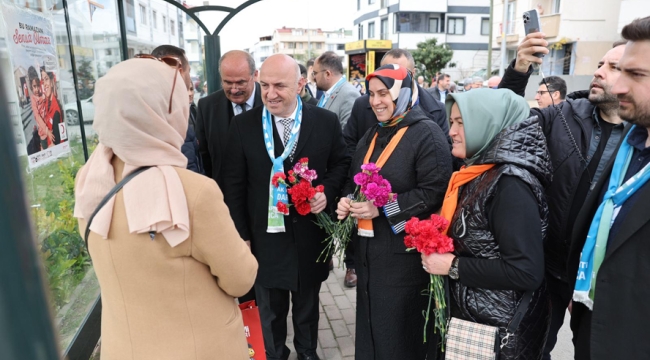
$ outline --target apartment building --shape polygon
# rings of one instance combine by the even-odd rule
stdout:
[[[545,57],[542,69],[545,75],[592,75],[602,57],[612,46],[613,42],[620,39],[620,29],[635,18],[650,15],[650,1],[643,0],[516,0],[507,2],[507,15],[505,23],[506,33],[506,45],[509,62],[515,58],[517,46],[525,36],[522,13],[531,9],[537,9],[540,14],[542,31],[545,33],[550,44],[550,53]],[[504,1],[496,0],[494,11],[493,48],[501,49],[501,31],[503,20]]]
[[[489,38],[489,0],[440,0],[432,1],[410,0],[357,0],[357,13],[354,21],[357,39],[374,39],[391,40],[394,48],[401,48],[411,50],[416,49],[418,43],[430,38],[436,38],[439,44],[446,43],[454,52],[452,61],[457,66],[442,71],[450,74],[454,81],[470,75],[476,71],[486,67]]]
[[[254,44],[249,50],[255,61],[257,69],[259,69],[263,61],[274,53],[273,51],[274,47],[273,45],[272,36],[267,36],[259,37],[259,41]]]

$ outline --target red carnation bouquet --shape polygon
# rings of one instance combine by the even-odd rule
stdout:
[[[409,250],[415,249],[419,252],[428,255],[435,253],[448,253],[454,251],[453,240],[444,233],[449,222],[444,218],[434,213],[429,219],[423,220],[414,217],[406,223],[405,229],[406,235],[404,239],[404,243]],[[432,299],[435,300],[435,307],[434,314],[435,318],[434,331],[439,330],[441,335],[442,350],[444,353],[444,348],[447,322],[446,315],[446,300],[444,286],[444,278],[440,275],[430,275],[430,282],[427,290],[429,298],[429,302],[425,313],[424,342],[426,342],[426,331],[430,315]]]
[[[303,216],[308,215],[311,211],[311,207],[309,201],[313,199],[317,193],[324,193],[324,185],[319,185],[315,187],[312,186],[312,181],[318,178],[315,170],[309,169],[308,164],[309,160],[305,157],[300,159],[288,173],[288,176],[281,172],[275,173],[272,178],[272,186],[277,187],[281,184],[287,185],[287,190],[292,204],[285,204],[279,200],[276,205],[277,211],[285,215],[289,215],[289,207],[294,206],[299,214]],[[323,210],[316,215],[317,219],[317,224],[327,232],[331,236],[334,230],[334,223],[330,217]]]

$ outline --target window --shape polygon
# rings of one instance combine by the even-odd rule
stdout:
[[[428,32],[434,33],[438,33],[439,31],[438,26],[439,22],[439,18],[435,17],[436,18],[429,18],[429,25]]]
[[[302,42],[299,42],[298,45],[298,49],[303,49],[303,45],[304,46]]]
[[[288,42],[287,45],[289,49],[295,49],[296,45],[295,42]]]
[[[175,22],[174,20],[170,20],[170,31],[171,35],[175,36]]]
[[[332,44],[328,44],[327,46],[327,50],[330,51],[335,51],[336,49],[336,45]]]
[[[481,21],[481,35],[489,35],[490,25],[489,18],[482,18]]]
[[[105,49],[105,55],[109,56],[112,55],[112,49]]]
[[[345,50],[345,44],[337,44],[336,46],[336,50]]]
[[[380,24],[380,33],[381,31],[380,37],[383,41],[384,40],[388,39],[389,34],[388,33],[388,19],[386,18],[382,18]]]
[[[125,20],[127,31],[134,33],[136,32],[136,27],[135,8],[133,0],[126,0],[126,6],[125,11],[126,13]]]
[[[464,23],[465,19],[463,18],[454,18],[450,17],[449,19],[448,17],[447,34],[462,35],[464,34]]]
[[[553,0],[552,13],[555,14],[559,14],[560,12],[560,10],[561,0]]]
[[[368,25],[368,38],[371,39],[375,37],[375,22],[370,22]]]
[[[361,0],[357,0],[357,10],[360,10],[361,4]]]
[[[360,24],[358,26],[358,40],[362,40],[364,38],[363,35],[363,26],[364,25]]]
[[[514,1],[510,1],[509,3],[508,1],[507,13],[506,30],[506,34],[513,34],[515,30],[515,14],[516,4]]]
[[[388,0],[381,0],[381,5],[380,5],[382,9],[387,7],[388,5]]]
[[[157,11],[152,11],[152,25],[154,29],[157,29]]]
[[[163,15],[162,18],[162,20],[163,32],[167,32],[167,17]]]
[[[320,43],[316,43],[316,49],[320,49],[318,50],[322,49],[322,45],[324,44]]]
[[[396,32],[417,33],[421,33],[428,32],[427,26],[428,26],[428,13],[398,13],[395,18],[396,20]]]
[[[143,25],[147,25],[147,15],[146,6],[145,6],[141,4],[139,6],[140,10],[141,24]]]
[[[370,4],[368,5],[376,3],[376,0],[368,0],[368,4]]]

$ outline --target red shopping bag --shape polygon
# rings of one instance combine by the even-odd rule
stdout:
[[[242,314],[246,338],[248,343],[249,353],[250,360],[266,360],[266,356],[259,312],[259,310],[254,300],[253,300],[239,304]]]

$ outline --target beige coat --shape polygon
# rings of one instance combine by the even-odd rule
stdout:
[[[175,248],[171,247],[159,233],[151,240],[148,234],[129,234],[122,193],[117,194],[108,240],[93,233],[89,236],[89,250],[100,285],[102,299],[101,360],[160,360],[207,359],[244,360],[249,358],[241,313],[234,298],[246,294],[253,284],[258,268],[257,262],[235,228],[223,199],[223,195],[213,180],[184,169],[177,169],[187,198],[190,222],[190,237]],[[121,174],[124,164],[115,156],[113,163],[117,174]],[[79,227],[82,234],[86,223],[82,220]]]

